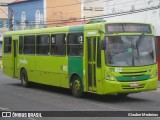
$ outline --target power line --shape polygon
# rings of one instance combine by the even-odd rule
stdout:
[[[110,7],[111,6],[121,5],[122,4],[123,6],[125,3],[129,3],[129,2],[125,2],[120,4],[115,4],[115,5],[107,5],[103,7]],[[146,2],[140,3],[139,4],[136,4],[134,3],[134,6],[136,6],[136,5],[146,5]],[[159,2],[160,3],[160,1],[159,0],[156,0],[156,2]],[[132,5],[128,5],[127,7],[131,7]],[[121,9],[122,7],[120,7]],[[144,0],[143,0],[144,1]],[[126,6],[125,7],[126,7]]]
[[[97,0],[91,0],[93,1],[81,2],[73,4],[64,5],[60,6],[48,7],[47,7],[43,9],[52,8],[63,7],[67,6],[71,6],[83,3],[90,3],[95,1],[99,1]],[[31,8],[29,9],[33,9],[35,8]],[[18,10],[17,7],[16,10]],[[78,10],[77,14],[79,12]],[[16,14],[15,12],[14,14]],[[22,6],[22,5],[21,4],[21,6]],[[19,13],[20,13],[20,12],[19,11]],[[65,12],[65,14],[66,14],[66,13]]]
[[[110,6],[114,6],[124,4],[134,2],[136,1],[127,1],[129,2],[118,3],[120,4],[108,5]],[[106,2],[108,2],[107,0]],[[143,1],[144,1],[145,0],[143,0]],[[104,2],[105,2],[105,1],[104,0]]]
[[[114,14],[102,15],[90,17],[86,17],[85,20],[89,20],[95,18],[103,18],[101,17],[106,18],[107,18],[119,16],[131,14],[136,13],[147,11],[157,9],[159,9],[160,7],[159,5],[155,7],[141,9],[139,10],[131,11],[120,13]],[[50,23],[46,24],[42,24],[40,25],[44,25],[59,24],[65,22],[66,22],[66,23],[70,21],[68,20],[57,20],[55,21],[50,21]],[[77,21],[80,20],[84,20],[84,18],[80,18],[76,19]]]
[[[93,1],[81,2],[71,4],[63,5],[50,7],[44,7],[46,8],[42,7],[37,7],[35,8],[46,9],[54,8],[61,7],[65,7],[72,6],[80,4],[89,3],[96,1],[100,1],[98,0],[91,0]],[[20,5],[18,6],[24,6],[22,5],[24,4]],[[33,1],[32,0],[32,2],[33,2]],[[11,4],[10,5],[11,7]]]
[[[159,4],[158,6],[155,6],[153,7],[140,9],[131,11],[127,11],[119,13],[110,14],[104,15],[99,15],[91,17],[85,17],[86,20],[87,19],[97,17],[108,17],[106,18],[116,16],[118,15],[118,16],[126,14],[132,14],[130,13],[134,14],[132,13],[142,12],[150,10],[157,9],[159,8]],[[83,19],[85,18],[77,18],[79,19]],[[58,20],[57,19],[57,21],[58,21]],[[51,20],[51,22],[52,22],[52,21]]]
[[[125,15],[136,13],[147,11],[152,10],[159,9],[160,7],[160,5],[157,6],[148,8],[146,8],[137,10],[124,12],[120,13],[114,14],[103,15],[104,18],[108,18],[113,17]],[[102,16],[98,16],[96,17],[100,17]]]
[[[150,10],[158,9],[159,8],[159,4],[158,6],[147,8],[136,10],[132,11],[128,11],[120,13],[112,14],[103,15],[99,15],[91,17],[86,17],[85,19],[90,19],[97,17],[109,18],[112,17],[125,15],[130,14],[141,12],[147,11]],[[64,21],[60,20],[55,20],[57,21],[44,21],[47,22],[51,22],[49,24],[57,24],[60,23],[68,21],[66,20],[62,20]],[[85,18],[78,18],[75,20],[85,20],[83,19]],[[48,24],[44,24],[44,25],[48,25]],[[35,21],[34,23],[36,23]]]
[[[87,17],[84,19],[89,20],[95,18],[107,18],[119,16],[131,14],[136,13],[147,11],[152,10],[159,9],[160,7],[160,5],[157,6],[148,8],[146,8],[133,11],[129,11],[115,14],[102,15],[90,17]],[[57,22],[62,20],[57,20],[57,21],[53,21],[49,24],[54,23],[52,24],[56,23],[60,23],[62,22]],[[82,20],[85,18],[78,18],[80,19],[76,19],[78,20]]]
[[[119,4],[115,4],[115,5],[120,5],[120,4],[130,3],[134,1],[124,2]],[[98,0],[92,0],[93,1],[83,2],[83,3],[89,3],[89,2],[93,2]],[[68,5],[63,5],[63,8],[64,6],[71,6],[71,5],[75,5],[75,4],[68,4]],[[14,12],[14,15],[15,15],[22,12],[18,12],[16,11],[16,12]],[[75,14],[81,12],[82,11],[72,12],[73,13]],[[134,4],[134,5],[141,5],[146,3]],[[69,12],[68,13],[67,12],[62,14],[68,14],[71,13],[71,12]],[[114,5],[104,6],[105,7],[113,6]],[[62,7],[62,6],[55,6],[55,7]],[[29,18],[33,18],[33,16],[30,16]],[[131,6],[125,6],[125,7],[131,7]],[[79,3],[76,3],[76,4],[79,4]],[[54,7],[51,7],[54,8]],[[27,16],[28,17],[28,16]]]

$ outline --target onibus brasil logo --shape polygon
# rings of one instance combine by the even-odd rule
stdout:
[[[24,118],[31,118],[29,117],[33,118],[38,117],[42,117],[42,114],[38,112],[2,112],[1,117],[9,118],[12,117],[17,118],[15,117]]]

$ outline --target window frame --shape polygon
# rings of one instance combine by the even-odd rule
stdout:
[[[19,52],[17,53],[21,54],[25,54],[23,53],[24,43],[24,36],[20,36],[19,37],[19,47],[18,45],[19,49]],[[22,37],[22,46],[20,46],[20,38]],[[20,47],[22,47],[21,50],[22,48],[22,53],[20,53]]]
[[[51,41],[50,48],[50,55],[55,56],[66,56],[67,54],[67,34],[65,33],[60,33],[56,34],[51,34],[51,36],[50,43]],[[52,47],[53,46],[58,46],[58,49],[60,45],[61,46],[64,46],[64,50],[65,50],[64,54],[59,54],[59,49],[58,50],[58,54],[53,54],[52,50],[53,52]],[[64,35],[64,39],[62,40],[64,40],[64,44],[56,44],[56,39],[57,41],[56,36],[57,35]],[[52,37],[55,36],[55,43],[52,43]],[[62,47],[62,49],[63,49],[63,48]]]
[[[23,38],[24,36],[23,43],[23,54],[26,55],[35,55],[36,53],[36,35],[24,35]],[[31,36],[29,37],[34,36],[34,44],[29,44],[26,46],[25,42],[26,38],[27,37]],[[26,52],[25,47],[26,47],[30,46],[28,47],[34,47],[33,51],[34,49],[34,54],[33,52],[31,53],[27,53],[29,52],[25,53]],[[27,39],[27,41],[28,41],[28,40]],[[33,46],[31,46],[31,45],[32,45]]]
[[[67,50],[67,54],[68,56],[77,57],[83,57],[84,53],[84,33],[82,32],[76,32],[74,33],[68,33],[68,37]],[[69,39],[71,34],[72,36],[74,34],[78,34],[82,36],[82,44],[74,44],[70,44],[70,39]],[[82,47],[82,54],[80,55],[71,55],[70,52],[70,45],[74,45],[79,46],[81,45]]]
[[[35,53],[37,55],[46,55],[44,56],[50,55],[50,45],[51,41],[50,43],[51,39],[50,38],[51,38],[50,34],[39,34],[35,36],[36,38],[35,37],[36,40],[36,46],[35,50],[36,48]],[[38,43],[37,40],[38,40],[37,37],[40,36],[48,36],[49,38],[49,40],[48,44],[43,44],[39,45],[41,44],[37,44]],[[48,53],[47,54],[37,53],[37,50],[38,46],[42,46],[40,47],[45,46],[47,46],[48,45]]]
[[[4,36],[4,49],[3,47],[4,54],[11,54],[12,52],[12,37],[10,36],[6,36],[5,38]],[[5,42],[6,40],[5,39],[8,38],[10,42],[10,43],[6,45]],[[6,47],[10,47],[10,50],[6,52]]]

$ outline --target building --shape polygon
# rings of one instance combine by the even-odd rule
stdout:
[[[88,20],[93,18],[97,16],[101,16],[103,13],[103,6],[104,0],[65,0],[67,1],[61,0],[46,0],[46,15],[47,25],[48,27],[59,26],[72,25],[83,24],[87,22]]]
[[[41,28],[45,27],[44,14],[45,13],[44,10],[45,10],[44,7],[44,1],[42,0],[18,0],[18,1],[8,4],[8,15],[9,15],[8,17],[10,21],[10,30],[21,30],[37,28]]]
[[[158,0],[123,0],[118,0],[120,1],[114,0],[108,0],[104,2],[105,5],[104,10],[104,14],[106,21],[110,22],[110,21],[114,22],[113,21],[117,22],[123,21],[127,22],[128,21],[141,22],[152,23],[153,27],[154,25],[155,31],[157,33],[155,33],[157,37],[160,36],[160,1]]]
[[[8,9],[6,6],[0,6],[0,40],[2,40],[2,36],[5,31],[7,31],[7,26],[8,28],[7,24],[8,18],[8,11],[7,13]],[[0,4],[1,4],[1,3],[0,2]]]
[[[0,0],[0,41],[2,41],[3,33],[6,31],[8,31],[8,9],[7,4],[12,2],[16,0]]]
[[[152,23],[153,27],[154,26],[156,38],[157,39],[158,53],[160,53],[159,50],[160,52],[160,1],[158,0],[117,0],[108,0],[104,1],[104,17],[106,21],[110,22],[128,22],[126,21],[139,22]],[[159,81],[160,79],[160,54],[158,54],[159,72],[158,74],[159,76]]]
[[[94,18],[100,16],[100,17],[103,16],[104,8],[104,0],[84,0],[82,3],[83,8],[82,9],[82,17],[87,18]]]
[[[93,18],[96,16],[101,16],[103,13],[103,0],[65,0],[67,1],[61,0],[16,0],[16,2],[11,3],[8,5],[9,9],[8,11],[10,23],[10,29],[13,28],[13,30],[19,30],[36,28],[51,27],[60,26],[64,26],[82,24],[86,23],[88,20]]]
[[[77,24],[81,24],[81,1],[79,0],[45,0],[46,2],[46,16],[47,26],[50,27],[59,26],[72,25]]]
[[[10,22],[10,30],[12,30],[11,27],[12,25],[13,30],[20,30],[37,28],[50,27],[58,26],[71,25],[74,23],[79,24],[79,21],[81,17],[81,2],[78,0],[66,0],[68,1],[58,0],[18,0],[15,2],[11,3],[8,5],[9,9],[8,11]]]
[[[8,9],[7,4],[12,2],[16,0],[0,0],[0,68],[2,64],[2,47],[3,33],[7,31],[8,31],[8,25],[9,27],[8,20]]]
[[[116,22],[123,21],[127,22],[128,21],[141,22],[152,23],[156,30],[156,35],[159,36],[160,34],[160,30],[159,32],[160,26],[160,20],[159,22],[160,14],[160,8],[159,10],[160,1],[158,0],[118,0],[120,1],[114,0],[107,0],[105,1],[104,2],[105,6],[104,7],[104,16],[105,18],[108,22],[113,21],[111,22],[115,21]]]

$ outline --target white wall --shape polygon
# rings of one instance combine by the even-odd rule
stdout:
[[[15,2],[17,0],[0,0],[0,3],[8,3]]]
[[[108,18],[104,18],[109,22],[139,22],[152,23],[153,27],[154,25],[156,35],[159,36],[160,36],[160,8],[156,9],[156,6],[158,6],[160,2],[159,0],[117,0],[109,0],[105,2],[105,5],[104,14],[108,16]],[[116,15],[114,16],[116,17],[109,17],[112,14]],[[122,15],[122,14],[126,12],[126,15]],[[142,10],[144,10],[143,12],[139,12]],[[136,2],[131,2],[131,1],[135,1]],[[153,10],[148,10],[151,9]],[[121,16],[118,16],[119,15]]]
[[[85,18],[89,17],[93,17],[103,15],[104,11],[104,0],[81,0],[82,5],[81,6],[81,11],[82,9],[81,13],[82,11],[81,15],[82,13],[82,18],[85,17]]]

